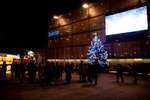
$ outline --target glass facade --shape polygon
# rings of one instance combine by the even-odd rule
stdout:
[[[68,14],[64,15],[58,20],[53,20],[53,23],[49,24],[49,30],[57,30],[60,32],[60,36],[56,38],[49,38],[48,43],[49,48],[48,49],[48,58],[53,59],[69,59],[67,58],[74,59],[86,59],[86,55],[90,42],[93,37],[93,33],[96,32],[100,35],[102,41],[105,45],[105,48],[108,52],[109,58],[135,58],[146,57],[150,57],[150,40],[148,37],[142,38],[144,39],[125,41],[121,42],[117,41],[108,43],[104,42],[106,41],[105,28],[105,15],[113,11],[118,11],[124,9],[125,9],[136,6],[142,5],[137,2],[140,0],[123,0],[125,1],[119,0],[114,1],[112,0],[104,0],[103,2],[93,3],[89,8],[85,9],[84,8],[80,8],[71,12]],[[140,3],[146,3],[147,5],[147,1],[146,0]]]

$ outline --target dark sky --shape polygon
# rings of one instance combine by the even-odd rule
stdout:
[[[52,16],[54,14],[61,14],[66,13],[72,10],[80,7],[81,3],[83,0],[48,0],[48,12],[49,16]]]
[[[32,2],[28,0],[24,1],[25,0],[18,2],[20,1],[16,1],[9,0],[2,2],[1,0],[0,3],[0,43],[0,48],[29,48],[33,47],[33,48],[37,47],[38,48],[47,46],[47,11],[47,2],[45,1],[41,2],[41,1]]]
[[[81,3],[85,0],[43,0],[37,1],[25,0],[21,1],[7,0],[2,0],[4,1],[0,1],[0,48],[5,47],[13,48],[17,47],[26,48],[36,47],[38,48],[43,47],[47,47],[48,35],[48,22],[47,15],[49,18],[49,15],[53,16],[55,14],[61,14],[66,13],[74,9],[81,7]]]
[[[38,1],[24,0],[20,1],[8,0],[2,0],[4,1],[0,1],[0,52],[6,51],[9,52],[9,51],[14,50],[14,48],[18,49],[31,48],[47,48],[48,44],[48,18],[47,20],[48,13],[48,11],[50,15],[56,14],[60,14],[65,13],[73,9],[75,9],[79,7],[80,5],[80,0],[42,0]],[[8,51],[6,50],[7,48],[8,50]]]
[[[48,16],[51,17],[55,14],[59,14],[57,15],[67,13],[82,6],[83,3],[90,3],[98,1],[103,1],[101,0],[48,0]]]
[[[60,14],[68,12],[73,9],[80,7],[80,4],[81,0],[42,0],[38,1],[24,0],[20,1],[8,0],[2,0],[4,1],[0,1],[0,49],[3,48],[9,48],[9,50],[12,48],[47,48],[48,44],[48,18],[47,20],[48,13],[53,16],[53,14]]]

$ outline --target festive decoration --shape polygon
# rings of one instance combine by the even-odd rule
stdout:
[[[105,65],[107,63],[107,59],[108,55],[106,50],[105,52],[104,46],[101,41],[99,37],[98,38],[97,33],[93,34],[95,35],[92,41],[91,40],[91,44],[88,51],[87,55],[88,61],[90,64],[94,64]]]

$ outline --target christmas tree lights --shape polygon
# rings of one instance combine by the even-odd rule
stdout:
[[[104,45],[102,43],[100,39],[97,35],[97,32],[91,42],[91,44],[88,51],[87,55],[88,61],[90,64],[96,64],[103,65],[107,64],[107,59],[108,55],[106,50],[104,49]]]

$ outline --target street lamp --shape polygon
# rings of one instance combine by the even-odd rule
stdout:
[[[85,10],[86,8],[87,13],[88,23],[89,32],[90,31],[90,27],[89,16],[90,18],[89,9],[89,4],[88,3],[84,3],[82,6]]]
[[[60,26],[60,22],[59,21],[60,16],[54,15],[53,18],[56,22],[58,25],[59,26]]]
[[[54,19],[58,19],[59,17],[55,15],[56,16],[53,16]]]
[[[90,6],[86,3],[85,3],[81,6],[86,9],[87,8]]]
[[[87,12],[89,18],[89,4],[85,3],[81,6],[85,9],[87,9]]]

